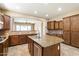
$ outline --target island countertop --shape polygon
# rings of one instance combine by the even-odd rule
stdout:
[[[53,45],[60,43],[64,41],[63,39],[55,36],[45,35],[42,36],[44,37],[39,38],[36,36],[28,36],[28,37],[43,47],[47,47]]]

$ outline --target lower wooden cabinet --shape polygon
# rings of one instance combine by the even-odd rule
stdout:
[[[15,46],[16,45],[23,44],[27,43],[27,36],[25,35],[13,35],[9,37],[10,46]]]
[[[71,32],[71,45],[79,48],[79,32]]]
[[[42,47],[35,43],[34,44],[34,56],[42,56]]]
[[[19,44],[23,44],[27,43],[27,36],[25,35],[20,35],[18,36]]]
[[[60,44],[56,44],[48,47],[46,47],[42,49],[43,51],[42,50],[43,56],[60,56]]]
[[[14,35],[10,36],[10,45],[13,46],[14,45],[18,45],[19,44],[18,35]]]
[[[34,51],[32,50],[34,50],[34,46],[33,42],[29,37],[28,40],[28,47],[30,55],[33,56],[34,55]]]
[[[3,46],[4,45],[0,44],[0,56],[3,56]]]
[[[0,56],[6,56],[8,52],[8,40],[4,41],[6,42],[0,43]]]
[[[64,43],[69,44],[70,44],[70,31],[64,31],[63,35]]]

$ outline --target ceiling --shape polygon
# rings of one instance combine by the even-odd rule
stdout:
[[[62,15],[71,11],[79,9],[79,3],[0,3],[0,7],[8,10],[18,12],[24,14],[33,16],[40,17],[47,19],[52,19],[50,18],[56,17],[60,15]],[[58,8],[61,8],[60,12],[59,10],[58,12]]]

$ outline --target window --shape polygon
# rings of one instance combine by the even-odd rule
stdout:
[[[29,31],[33,30],[32,27],[32,25],[22,25],[16,24],[16,31]]]
[[[20,31],[20,25],[16,25],[16,31]]]

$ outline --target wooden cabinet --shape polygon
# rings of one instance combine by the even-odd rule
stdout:
[[[59,29],[62,30],[63,30],[63,21],[59,21]]]
[[[9,39],[10,41],[10,46],[19,45],[19,44],[23,44],[27,43],[27,36],[25,35],[12,35],[12,37],[11,35]]]
[[[70,43],[71,39],[70,35],[71,37],[71,31],[70,33],[71,29],[70,26],[71,28],[71,18],[70,17],[66,17],[66,19],[65,17],[63,21],[64,25],[62,26],[64,26],[63,30],[64,28],[64,32],[63,35],[64,43],[68,44],[72,44]]]
[[[10,16],[5,15],[1,15],[3,16],[3,29],[8,29],[9,31],[10,27]]]
[[[27,43],[27,39],[26,35],[19,35],[18,38],[19,36],[18,40],[20,41],[19,44],[23,44]]]
[[[19,43],[18,35],[14,35],[10,36],[10,44],[11,46],[16,45],[20,44]]]
[[[7,55],[8,51],[8,38],[3,44],[3,52],[5,56]]]
[[[60,44],[56,44],[48,47],[43,48],[43,54],[42,52],[43,56],[60,56]]]
[[[63,21],[64,23],[64,29],[63,27],[64,31],[70,31],[70,17],[66,17],[66,19],[65,17]]]
[[[68,31],[64,31],[63,35],[64,43],[69,44],[70,44],[70,32]]]
[[[49,30],[53,30],[54,28],[54,21],[49,21],[51,22],[47,22],[47,29]]]
[[[42,47],[39,45],[35,43],[34,44],[34,56],[42,56]]]
[[[79,32],[71,32],[71,45],[79,48]]]
[[[8,40],[4,41],[6,42],[0,43],[0,56],[6,56],[8,52]]]
[[[0,44],[0,56],[3,56],[3,46],[4,45]]]
[[[68,17],[64,18],[64,34],[63,35],[65,43],[69,44],[76,47],[79,47],[79,25],[78,27],[79,21],[79,15],[75,15]]]
[[[54,21],[51,21],[51,25],[50,29],[54,29]]]
[[[57,21],[55,21],[55,29],[59,29],[59,22]]]
[[[47,29],[50,30],[58,30],[63,29],[63,21],[50,21],[48,22],[47,23]]]
[[[72,16],[71,19],[71,31],[79,31],[79,15],[74,15],[76,16]]]
[[[33,42],[29,37],[28,39],[28,47],[30,55],[33,56],[34,54],[34,46]]]

